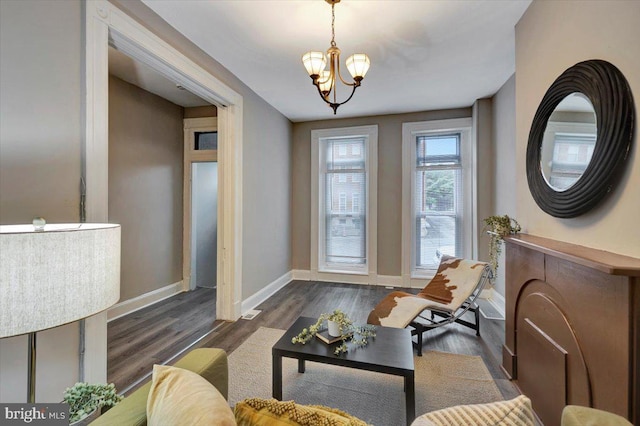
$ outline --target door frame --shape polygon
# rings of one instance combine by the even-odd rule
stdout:
[[[192,263],[192,191],[193,184],[192,179],[192,164],[200,162],[218,162],[218,150],[208,150],[198,151],[194,149],[195,140],[194,133],[198,131],[205,132],[218,131],[217,122],[217,117],[207,117],[205,118],[188,118],[183,120],[184,140],[183,210],[183,290],[187,291],[193,288],[191,281],[192,275],[191,267]],[[217,203],[217,225],[219,229],[221,225],[219,217],[222,213],[222,203]],[[221,274],[221,268],[216,268],[216,283],[222,279]],[[216,238],[217,252],[223,250],[220,239]],[[218,182],[221,177],[218,173]]]
[[[85,6],[85,132],[82,150],[82,174],[86,187],[86,199],[85,204],[87,221],[98,222],[108,222],[108,46],[112,46],[133,58],[140,61],[218,108],[219,172],[219,201],[222,205],[218,238],[223,249],[218,252],[218,264],[223,275],[217,286],[216,314],[219,319],[236,320],[241,316],[242,274],[242,191],[243,96],[218,79],[114,5],[104,0],[87,0]],[[106,312],[87,319],[85,371],[87,381],[106,381]]]

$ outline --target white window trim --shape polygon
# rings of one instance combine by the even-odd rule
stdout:
[[[377,280],[377,165],[378,125],[312,130],[311,135],[311,250],[311,279],[319,281],[334,281],[342,275],[359,275],[364,276],[362,282],[375,284]],[[323,252],[323,244],[320,234],[322,228],[319,196],[324,186],[320,179],[320,140],[328,138],[348,138],[362,136],[366,138],[364,150],[366,161],[366,180],[365,185],[367,197],[367,204],[359,208],[364,211],[366,219],[366,246],[367,253],[366,262],[363,267],[341,267],[340,269],[330,268],[320,264],[319,260]]]
[[[415,171],[416,156],[415,149],[415,139],[417,135],[439,133],[450,131],[461,132],[460,150],[462,162],[464,189],[463,197],[466,201],[463,222],[463,231],[465,236],[470,236],[464,240],[463,252],[465,257],[473,258],[473,222],[475,203],[473,199],[475,195],[474,188],[475,171],[471,169],[473,162],[472,156],[474,151],[473,146],[475,142],[472,132],[472,117],[465,118],[403,123],[402,134],[402,238],[401,250],[403,286],[422,288],[435,274],[436,270],[415,271],[413,267],[415,263],[415,249],[413,229],[413,195],[415,191],[413,175]]]

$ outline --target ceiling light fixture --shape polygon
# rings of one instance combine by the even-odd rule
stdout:
[[[332,35],[331,44],[326,56],[323,52],[317,51],[310,51],[303,55],[302,60],[307,71],[322,98],[333,110],[335,115],[338,107],[347,102],[352,98],[355,92],[356,88],[360,86],[362,81],[370,66],[370,61],[368,55],[361,53],[356,53],[347,58],[346,63],[347,68],[353,79],[352,83],[346,82],[342,77],[340,73],[340,51],[335,42],[335,4],[340,2],[340,0],[324,0],[332,6]],[[347,99],[342,102],[337,102],[336,78],[338,78],[344,85],[353,87],[351,93]],[[329,70],[325,69],[327,62],[327,55],[329,58]]]

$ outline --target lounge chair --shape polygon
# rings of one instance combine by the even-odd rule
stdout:
[[[462,259],[443,255],[437,273],[425,287],[417,294],[395,291],[386,296],[370,313],[367,322],[371,324],[399,328],[413,327],[411,334],[417,336],[417,341],[413,343],[417,348],[418,357],[422,355],[423,333],[435,328],[456,322],[476,330],[476,335],[480,336],[480,322],[479,309],[475,302],[482,290],[487,280],[491,279],[492,275],[489,265],[484,262]],[[475,313],[475,323],[460,318],[468,311]],[[429,316],[422,315],[426,311],[431,311]]]

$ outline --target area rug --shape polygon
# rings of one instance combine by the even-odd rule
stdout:
[[[318,404],[341,409],[375,426],[396,426],[405,424],[405,404],[402,377],[311,362],[306,362],[306,371],[303,375],[297,372],[297,360],[283,358],[283,400],[293,400],[302,404]],[[414,357],[415,369],[416,415],[454,405],[492,402],[504,399],[480,357],[431,351],[425,351],[422,357]],[[229,403],[233,406],[239,401],[249,397],[271,398],[271,347],[284,334],[284,330],[261,327],[233,352],[229,356]]]

